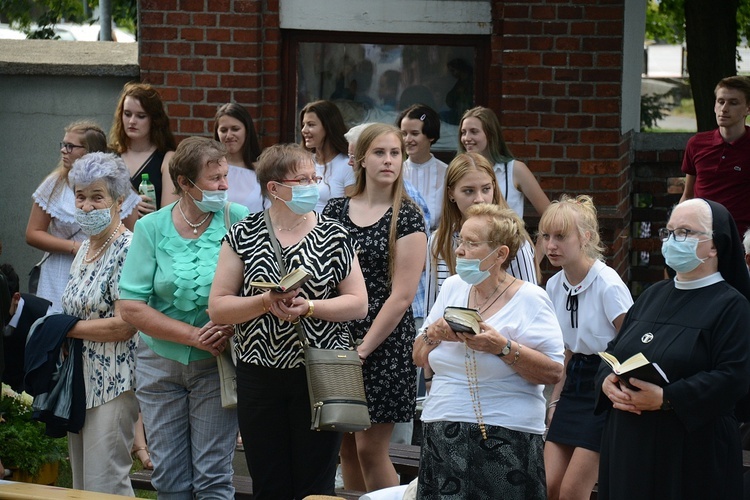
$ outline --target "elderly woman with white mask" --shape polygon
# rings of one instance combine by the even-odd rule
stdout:
[[[738,424],[734,412],[750,387],[750,338],[746,329],[750,321],[750,279],[746,270],[738,231],[728,211],[721,204],[701,199],[691,199],[676,206],[666,226],[659,231],[665,263],[676,271],[676,278],[652,285],[637,300],[626,316],[619,334],[606,349],[621,362],[640,352],[661,368],[669,381],[661,386],[633,378],[628,380],[637,390],[626,387],[603,362],[597,375],[598,411],[610,410],[604,430],[600,460],[599,498],[614,499],[650,498],[693,499],[712,498],[742,498],[742,457]]]

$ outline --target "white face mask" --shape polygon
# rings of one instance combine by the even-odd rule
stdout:
[[[87,212],[77,207],[76,209],[74,218],[81,228],[82,232],[89,236],[94,236],[104,231],[110,224],[112,219],[111,209],[114,203],[109,208],[97,209]]]
[[[203,190],[196,185],[191,179],[190,181],[195,187],[201,191],[203,200],[197,200],[188,193],[194,203],[198,209],[205,213],[212,212],[217,212],[223,209],[227,202],[227,198],[228,194],[226,190]]]

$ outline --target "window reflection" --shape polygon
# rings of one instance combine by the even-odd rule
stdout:
[[[458,142],[458,124],[463,113],[475,105],[474,85],[477,54],[474,46],[396,45],[369,43],[344,43],[300,42],[298,46],[297,69],[298,83],[297,87],[296,114],[309,102],[320,99],[333,100],[340,109],[348,127],[367,122],[394,123],[400,111],[416,103],[427,104],[438,112],[441,118],[441,138],[432,150],[455,150]],[[299,140],[299,125],[295,131]]]

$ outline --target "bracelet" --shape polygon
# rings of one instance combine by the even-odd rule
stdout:
[[[75,242],[74,240],[72,243],[72,248],[70,252],[73,255],[75,255],[76,251],[76,247]]]
[[[554,407],[556,407],[557,403],[559,402],[559,398],[554,400],[548,404],[547,408],[550,409]]]
[[[421,335],[422,339],[423,340],[425,344],[433,346],[437,345],[441,343],[441,340],[431,340],[427,335],[426,329]]]
[[[314,313],[314,305],[312,300],[307,300],[309,308],[306,314],[303,315],[304,319],[305,318],[311,317]]]
[[[264,313],[268,312],[269,309],[267,308],[264,297],[265,297],[265,293],[262,293],[261,296],[261,300]]]
[[[518,348],[515,352],[514,358],[513,362],[508,365],[512,367],[513,366],[517,363],[520,357],[520,352],[523,346],[519,343],[518,344],[517,342]]]

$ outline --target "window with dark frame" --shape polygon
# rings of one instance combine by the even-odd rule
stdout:
[[[399,112],[412,104],[423,103],[433,107],[441,116],[441,140],[433,147],[434,151],[455,151],[458,143],[458,125],[463,112],[476,105],[486,103],[486,82],[489,66],[489,36],[387,34],[283,30],[284,78],[282,92],[282,139],[299,143],[299,112],[307,103],[320,99],[331,100],[337,104],[348,127],[367,122],[380,122],[394,124]]]

